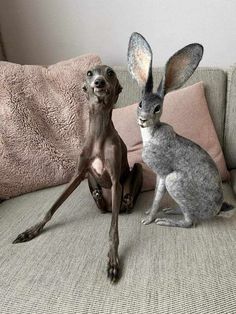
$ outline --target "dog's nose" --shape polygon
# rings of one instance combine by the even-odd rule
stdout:
[[[98,78],[94,81],[94,85],[98,88],[101,88],[105,86],[105,80],[102,78]]]

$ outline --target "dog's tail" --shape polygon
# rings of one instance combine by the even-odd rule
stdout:
[[[236,207],[231,204],[227,203],[228,202],[223,202],[223,203],[219,212],[218,215],[226,218],[230,218],[234,215],[236,211]]]

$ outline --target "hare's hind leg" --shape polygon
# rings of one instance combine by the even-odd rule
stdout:
[[[184,212],[183,217],[179,218],[157,218],[155,221],[156,224],[159,225],[166,226],[177,227],[188,228],[192,226],[193,224],[193,220],[190,214],[189,213],[185,213]]]
[[[134,164],[134,165],[127,178],[123,185],[123,195],[122,199],[121,212],[123,212],[130,213],[142,188],[143,177],[142,168],[141,164],[138,163]]]
[[[164,213],[170,215],[168,214],[173,215],[179,215],[183,214],[182,210],[178,207],[174,208],[165,208],[161,210],[164,212]]]
[[[175,200],[179,207],[175,209],[170,208],[163,211],[169,214],[182,214],[182,217],[174,217],[158,218],[155,220],[156,224],[166,226],[179,227],[188,228],[193,225],[193,217],[191,207],[192,207],[191,200],[193,195],[191,191],[191,184],[187,184],[188,187],[186,191],[186,179],[181,173],[173,172],[167,176],[165,182],[167,190],[171,197]],[[188,208],[188,204],[189,206],[190,208]],[[188,201],[189,198],[189,203]]]

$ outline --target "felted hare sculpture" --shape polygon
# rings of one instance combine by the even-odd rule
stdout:
[[[143,142],[143,148],[142,157],[144,161],[155,173],[159,175],[159,183],[156,184],[155,195],[151,209],[146,212],[147,216],[141,222],[146,225],[149,224],[155,220],[156,224],[165,226],[190,227],[198,221],[202,219],[207,219],[217,215],[222,211],[228,211],[233,207],[223,201],[223,195],[221,179],[216,166],[214,162],[207,152],[193,142],[175,133],[172,127],[165,123],[160,122],[163,106],[163,101],[166,94],[181,87],[186,82],[196,69],[203,55],[203,47],[196,43],[188,45],[174,54],[167,62],[165,68],[165,72],[157,91],[153,91],[152,62],[152,51],[148,43],[140,33],[133,33],[130,38],[128,50],[128,65],[129,71],[142,90],[142,97],[137,109],[138,123],[140,125]],[[163,211],[168,214],[182,214],[182,216],[158,218],[157,215],[160,210],[160,202],[166,190],[179,206],[175,209],[164,209]]]

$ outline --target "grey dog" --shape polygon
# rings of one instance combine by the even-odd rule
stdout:
[[[24,242],[32,239],[37,236],[59,207],[77,187],[87,174],[90,191],[95,201],[98,208],[103,212],[112,211],[111,224],[109,234],[109,245],[107,275],[113,283],[119,278],[119,268],[118,247],[119,243],[118,226],[118,215],[120,211],[124,211],[128,212],[133,208],[142,185],[142,166],[136,163],[130,171],[127,156],[127,148],[114,127],[112,120],[112,110],[122,89],[115,73],[109,66],[104,65],[100,65],[88,70],[85,83],[83,89],[86,94],[89,101],[89,125],[84,146],[79,158],[75,176],[62,195],[56,201],[46,214],[43,220],[34,226],[22,233],[15,239],[14,243]]]

